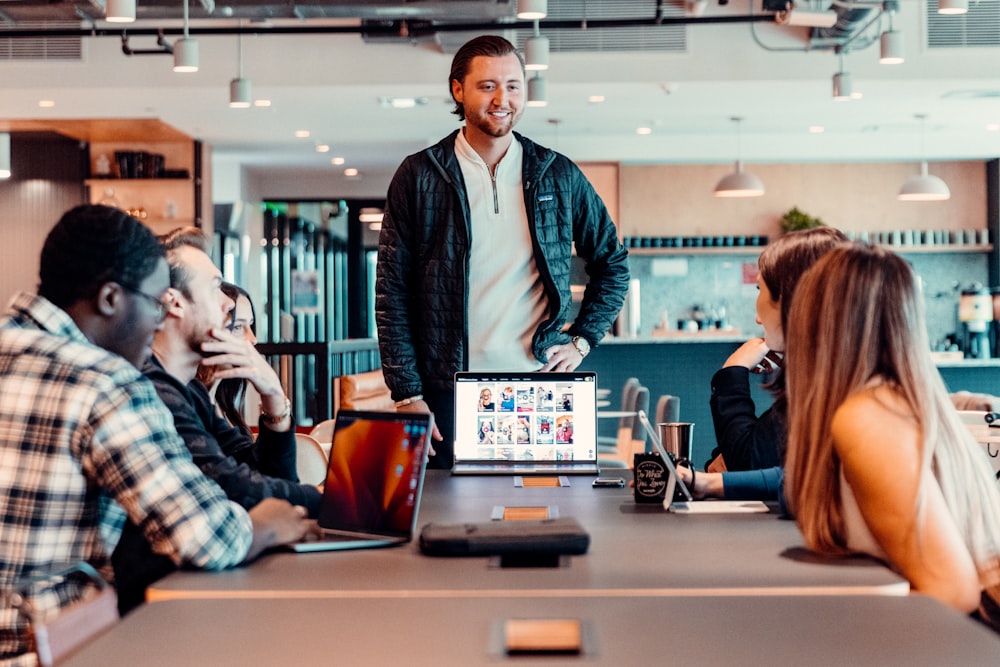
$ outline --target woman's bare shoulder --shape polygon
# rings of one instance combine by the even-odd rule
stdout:
[[[903,398],[888,385],[880,385],[865,389],[851,396],[838,407],[831,422],[831,430],[837,452],[843,458],[849,458],[856,448],[863,448],[865,456],[872,455],[872,447],[909,449],[914,445],[918,430],[915,417]]]

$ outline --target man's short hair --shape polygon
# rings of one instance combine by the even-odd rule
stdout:
[[[176,250],[183,247],[191,247],[208,254],[208,241],[201,229],[193,226],[188,226],[175,229],[159,237],[160,242],[165,250],[169,267],[170,279],[170,285],[189,298],[191,297],[189,286],[191,276],[187,269],[181,261]]]
[[[81,300],[92,298],[106,282],[115,282],[126,288],[136,290],[146,278],[152,274],[161,258],[165,257],[165,250],[150,229],[135,218],[116,208],[100,205],[81,205],[67,211],[47,236],[41,251],[38,294],[64,309]]]
[[[502,57],[512,54],[517,56],[523,72],[525,63],[522,55],[511,42],[502,37],[491,35],[482,35],[467,42],[457,51],[453,59],[448,82],[450,92],[452,88],[452,81],[457,80],[460,84],[464,82],[472,59],[478,56],[491,57]],[[455,99],[451,93],[456,105],[452,112],[461,120],[465,120],[464,106]]]

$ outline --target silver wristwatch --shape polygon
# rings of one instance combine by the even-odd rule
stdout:
[[[573,345],[581,355],[583,357],[585,357],[589,354],[591,347],[588,340],[580,336],[575,336],[570,340]]]

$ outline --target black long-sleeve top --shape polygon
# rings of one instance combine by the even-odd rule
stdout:
[[[728,470],[735,471],[764,469],[782,465],[787,441],[787,402],[782,396],[767,410],[758,417],[750,392],[749,369],[739,366],[721,368],[712,378],[710,406],[718,445],[712,456],[722,454]]]

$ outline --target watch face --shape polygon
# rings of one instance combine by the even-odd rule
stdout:
[[[574,346],[583,354],[586,355],[590,351],[590,347],[589,342],[585,338],[579,337],[575,337],[572,341]]]

